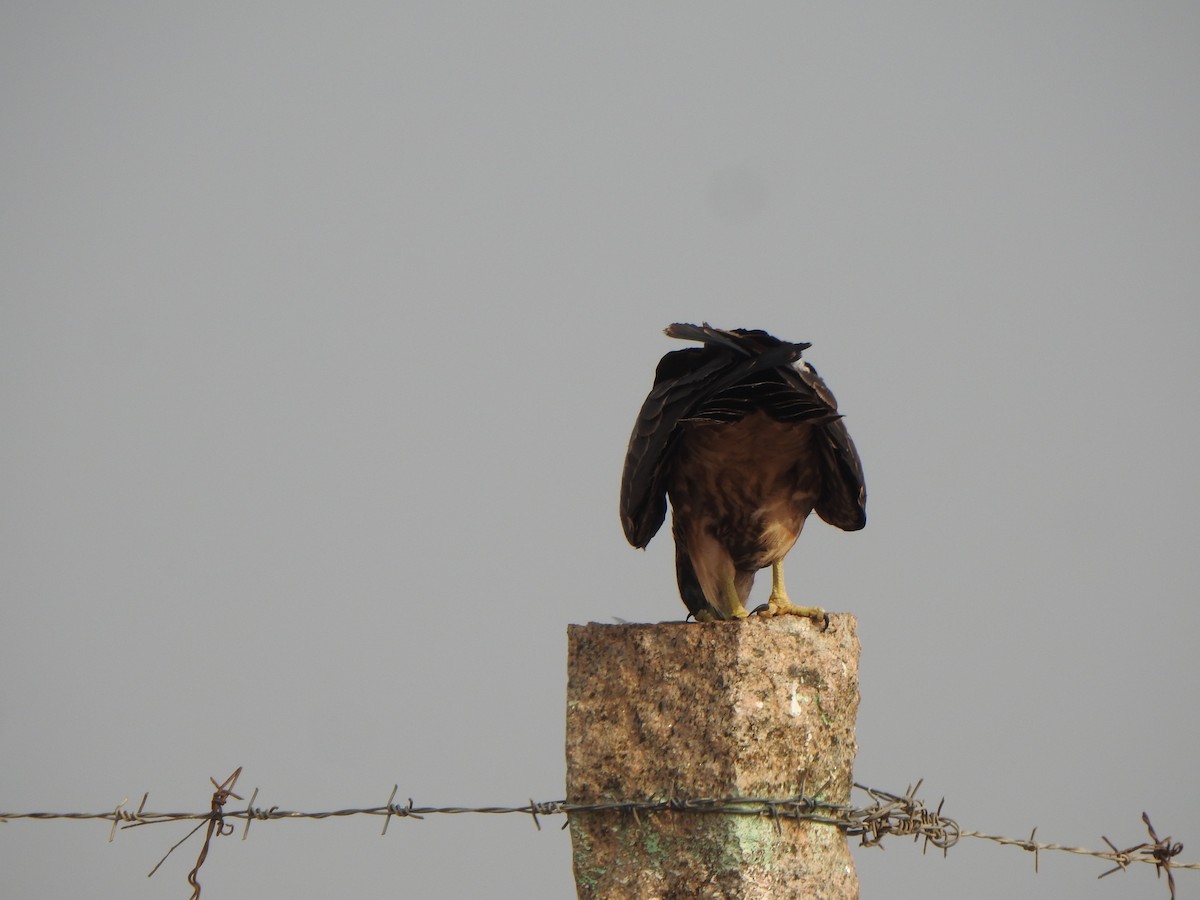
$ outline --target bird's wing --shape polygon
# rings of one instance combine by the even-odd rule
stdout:
[[[846,531],[860,530],[866,523],[866,491],[861,461],[842,419],[838,419],[819,428],[818,441],[824,468],[821,494],[813,508],[825,522]]]
[[[621,483],[620,516],[627,539],[635,547],[645,547],[661,526],[666,514],[665,471],[676,437],[676,425],[700,396],[704,396],[706,382],[718,376],[729,360],[709,354],[698,348],[670,352],[660,360],[654,386],[644,402],[635,422],[628,446]]]
[[[865,483],[861,461],[854,444],[837,409],[836,398],[812,366],[805,363],[798,363],[791,368],[795,375],[824,406],[828,411],[828,417],[817,425],[815,438],[823,469],[821,482],[822,490],[814,509],[825,522],[846,531],[854,531],[863,528],[866,522],[865,504],[866,500]]]

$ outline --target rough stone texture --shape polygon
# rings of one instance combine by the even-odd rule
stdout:
[[[576,802],[687,798],[815,796],[833,803],[848,803],[856,745],[854,731],[858,700],[858,643],[855,617],[836,613],[827,632],[800,617],[756,618],[732,622],[570,626],[568,630],[567,799]],[[664,812],[634,816],[621,810],[570,814],[576,886],[579,898],[680,898],[857,898],[857,879],[845,837],[831,825],[734,815]]]

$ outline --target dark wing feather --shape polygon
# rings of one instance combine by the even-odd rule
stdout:
[[[866,501],[865,482],[861,462],[854,444],[837,410],[836,398],[811,365],[803,364],[793,368],[794,372],[821,401],[834,416],[819,427],[816,437],[823,467],[822,490],[814,509],[825,522],[846,531],[854,531],[863,528],[866,522],[865,505]]]
[[[822,427],[820,447],[824,468],[821,494],[814,508],[822,520],[845,531],[855,531],[863,528],[866,523],[866,494],[862,465],[855,446],[842,420],[838,419]]]
[[[670,352],[660,361],[654,386],[639,412],[629,443],[622,478],[620,508],[621,521],[628,541],[636,547],[645,547],[661,526],[666,514],[665,466],[674,442],[676,426],[697,397],[703,395],[705,382],[719,376],[726,362],[719,358],[703,358],[704,351],[698,348]]]

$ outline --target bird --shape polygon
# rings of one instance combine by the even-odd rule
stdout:
[[[802,355],[812,344],[783,341],[760,329],[721,330],[707,324],[674,323],[663,331],[668,337],[698,342],[703,346],[667,352],[658,363],[653,385],[636,419],[625,458],[620,491],[620,517],[626,538],[634,548],[645,548],[663,524],[670,499],[679,593],[691,616],[700,621],[743,619],[750,614],[746,604],[757,571],[772,568],[772,589],[766,604],[754,610],[762,615],[804,615],[828,628],[829,618],[822,607],[793,605],[785,587],[782,564],[812,511],[839,530],[857,531],[866,525],[866,491],[861,461],[830,389]]]

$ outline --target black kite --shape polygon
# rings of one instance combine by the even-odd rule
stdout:
[[[664,331],[670,337],[699,341],[705,346],[666,353],[659,363],[653,387],[638,415],[630,441],[622,478],[620,512],[625,533],[631,545],[644,549],[663,523],[669,496],[673,514],[677,577],[681,597],[691,613],[699,620],[742,618],[756,571],[772,566],[772,590],[764,614],[795,614],[825,620],[824,609],[792,605],[784,587],[782,563],[813,509],[826,522],[849,532],[865,527],[865,489],[861,462],[828,387],[801,355],[811,344],[784,342],[761,330],[719,330],[707,325],[673,324]]]

